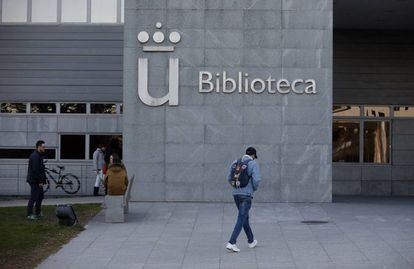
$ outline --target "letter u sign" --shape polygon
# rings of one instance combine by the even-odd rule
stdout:
[[[138,58],[138,95],[141,101],[145,104],[149,106],[160,106],[168,102],[170,106],[178,106],[178,100],[179,68],[179,58],[169,58],[169,77],[168,86],[169,92],[165,96],[158,98],[154,98],[149,94],[148,85],[148,58]]]

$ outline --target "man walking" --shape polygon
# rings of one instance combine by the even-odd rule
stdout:
[[[233,197],[238,210],[238,215],[236,223],[230,239],[226,247],[226,249],[232,252],[238,252],[241,250],[236,246],[236,241],[243,227],[247,237],[249,248],[253,248],[259,243],[255,239],[249,223],[249,211],[251,207],[251,202],[253,198],[253,193],[257,190],[260,180],[261,181],[258,163],[256,162],[257,156],[256,149],[252,147],[246,148],[246,154],[241,158],[233,162],[230,167],[227,179],[233,188]]]
[[[41,208],[41,204],[44,197],[43,186],[46,182],[46,178],[44,162],[45,142],[41,140],[36,142],[36,150],[30,155],[29,159],[27,177],[27,181],[29,184],[31,189],[30,198],[28,202],[27,209],[27,218],[31,220],[39,219],[42,215]],[[35,203],[35,214],[33,214],[33,207]]]
[[[106,166],[104,152],[105,151],[105,147],[103,144],[99,144],[97,149],[94,151],[93,156],[93,162],[94,170],[96,173],[96,177],[94,186],[94,190],[93,195],[98,197],[99,193],[99,188],[100,184],[103,180],[104,174],[103,176],[103,171],[105,164]]]

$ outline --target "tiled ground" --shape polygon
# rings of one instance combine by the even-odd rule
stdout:
[[[232,230],[236,215],[234,204],[214,203],[132,203],[126,224],[104,224],[102,214],[96,217],[80,235],[43,263],[39,268],[166,268],[170,269],[179,268],[313,268],[317,269],[332,268],[390,268],[395,269],[414,268],[414,199],[385,199],[339,198],[337,202],[330,204],[302,204],[274,203],[254,204],[251,213],[252,227],[259,244],[255,250],[248,249],[245,235],[240,236],[238,244],[242,251],[237,254],[227,252],[224,247]],[[301,220],[329,220],[329,224],[311,225],[301,224]]]

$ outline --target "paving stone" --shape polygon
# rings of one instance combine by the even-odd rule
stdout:
[[[230,253],[225,249],[225,245],[232,231],[237,213],[236,208],[233,203],[131,203],[129,216],[125,223],[105,223],[103,213],[95,217],[81,234],[43,262],[38,268],[122,268],[207,268],[306,268],[372,269],[377,268],[414,268],[414,203],[408,198],[381,199],[377,198],[349,198],[346,202],[336,203],[258,203],[254,201],[250,216],[252,229],[260,244],[254,249],[248,249],[246,235],[242,232],[237,243],[241,250],[238,254]],[[317,219],[328,219],[330,223],[317,225],[302,224],[301,220]]]

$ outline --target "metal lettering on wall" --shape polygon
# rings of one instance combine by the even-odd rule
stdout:
[[[314,79],[297,79],[290,81],[286,79],[277,79],[270,76],[266,78],[251,78],[248,73],[238,72],[235,77],[228,76],[227,72],[213,74],[208,71],[200,71],[198,78],[198,92],[204,94],[213,92],[218,93],[222,92],[227,94],[236,92],[240,94],[252,92],[258,94],[265,92],[272,94],[287,94],[292,93],[300,95],[304,94],[311,95],[317,93],[316,82]],[[150,95],[148,88],[148,58],[138,58],[138,96],[141,101],[148,106],[160,106],[168,102],[169,106],[178,106],[179,102],[179,58],[169,58],[169,70],[168,93],[164,96],[159,98],[155,98]],[[143,45],[143,52],[174,52],[174,46],[168,46],[158,45],[165,41],[165,35],[160,31],[156,31],[152,37],[153,42],[157,44],[156,46]],[[137,35],[138,40],[141,44],[145,44],[151,39],[147,32],[143,31]],[[169,35],[169,41],[173,44],[180,43],[181,37],[178,32],[171,32]],[[156,28],[159,29],[163,26],[161,23],[157,21]]]
[[[231,93],[235,92],[242,93],[247,93],[250,91],[257,94],[267,91],[269,93],[274,94],[278,93],[283,94],[287,94],[291,92],[298,94],[317,94],[315,79],[296,79],[291,82],[286,79],[281,79],[277,80],[271,76],[266,79],[256,78],[250,79],[248,73],[238,72],[237,78],[228,77],[226,71],[223,71],[222,74],[216,72],[214,80],[212,73],[207,71],[199,71],[199,93],[205,93],[216,92]]]
[[[179,68],[179,58],[169,58],[169,79],[168,83],[169,87],[169,92],[164,96],[159,98],[155,98],[150,95],[148,89],[148,58],[138,58],[138,96],[143,103],[149,106],[160,106],[168,102],[170,106],[178,106]],[[157,45],[155,46],[143,46],[143,51],[150,52],[169,52],[174,51],[174,46],[167,46]],[[158,44],[162,43],[165,39],[164,34],[160,31],[156,31],[152,37],[153,41]],[[139,42],[143,44],[147,43],[150,37],[148,33],[142,30],[137,37]],[[169,36],[169,41],[175,44],[179,42],[181,38],[179,32],[171,32]],[[156,28],[159,29],[163,26],[161,23],[157,21]]]

